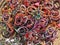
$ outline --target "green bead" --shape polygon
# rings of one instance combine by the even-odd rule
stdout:
[[[39,44],[36,45],[43,45],[39,43]]]
[[[40,14],[38,14],[37,17],[40,17]]]
[[[35,17],[38,19],[40,19],[40,14],[39,14]]]
[[[3,28],[6,29],[6,27]]]

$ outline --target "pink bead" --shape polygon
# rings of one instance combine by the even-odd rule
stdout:
[[[34,4],[37,6],[39,6],[39,2],[38,2]]]
[[[59,22],[58,27],[60,27],[60,23]]]

